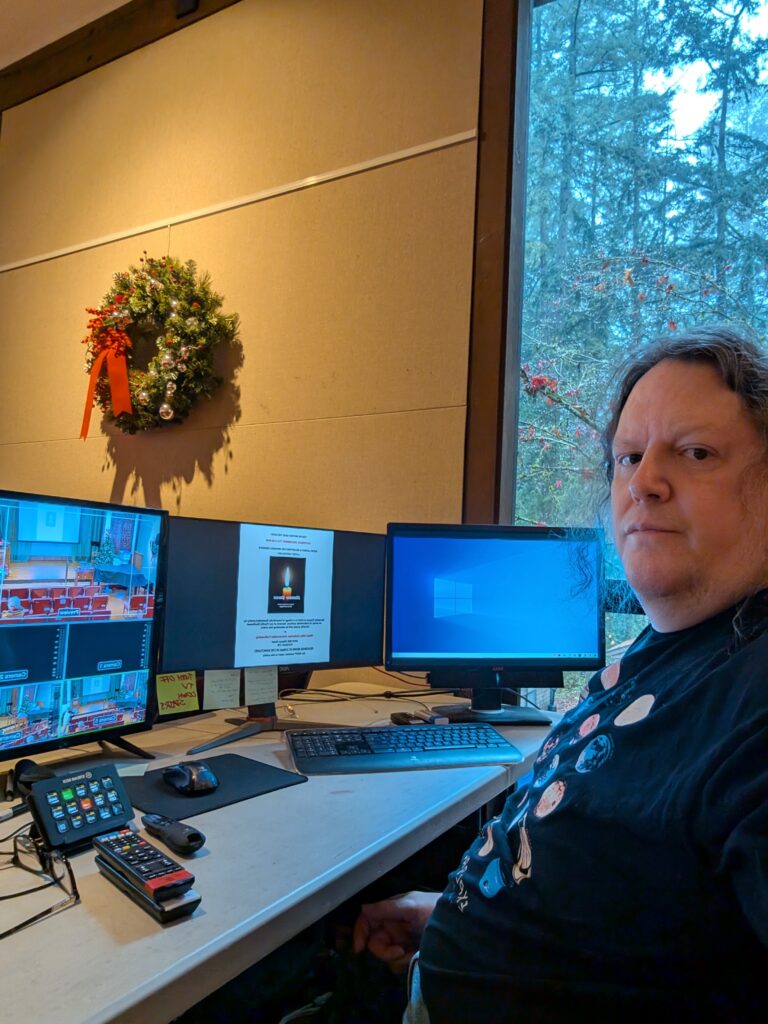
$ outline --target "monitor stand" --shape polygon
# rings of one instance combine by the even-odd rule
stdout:
[[[108,752],[108,744],[119,748],[133,754],[137,757],[147,759],[155,759],[156,755],[146,751],[122,737],[117,736],[106,739],[98,739],[99,746],[104,750]]]
[[[532,671],[524,670],[473,670],[445,669],[428,673],[428,680],[431,688],[464,690],[472,689],[471,703],[464,705],[452,704],[432,707],[433,712],[447,717],[450,722],[485,722],[502,725],[525,725],[548,726],[552,724],[552,719],[548,714],[532,706],[505,704],[502,699],[505,689],[538,688],[557,688],[563,685],[562,672],[557,670]]]
[[[237,727],[205,743],[196,746],[187,751],[187,755],[195,754],[257,735],[262,732],[288,727],[300,727],[300,723],[278,719],[274,702],[248,706],[246,715],[226,719],[227,723]],[[313,670],[299,670],[295,671],[279,669],[278,674],[278,696],[285,690],[306,689]]]

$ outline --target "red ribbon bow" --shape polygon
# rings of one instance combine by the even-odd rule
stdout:
[[[80,435],[81,439],[87,439],[96,385],[102,368],[105,362],[111,391],[112,411],[115,416],[124,413],[132,414],[133,410],[130,395],[125,349],[131,345],[130,339],[124,331],[112,331],[110,339],[91,365],[89,384]]]

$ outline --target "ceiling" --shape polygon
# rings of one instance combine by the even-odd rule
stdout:
[[[125,4],[129,0],[0,0],[0,70],[12,63]]]

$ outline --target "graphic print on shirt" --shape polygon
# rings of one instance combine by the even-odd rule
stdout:
[[[533,809],[533,813],[537,818],[541,819],[549,815],[558,807],[562,800],[567,787],[565,780],[559,779],[551,783],[543,793]]]
[[[655,696],[651,694],[645,694],[639,697],[618,714],[614,720],[613,725],[617,727],[621,727],[642,721],[649,713],[655,701]]]
[[[512,890],[533,876],[533,851],[535,843],[535,823],[556,812],[563,803],[569,786],[568,775],[583,776],[605,766],[616,753],[615,730],[644,721],[653,707],[656,697],[650,693],[636,696],[637,682],[632,677],[618,685],[621,668],[620,660],[606,668],[592,684],[594,688],[586,698],[564,715],[560,722],[545,739],[534,761],[533,778],[529,786],[520,793],[512,821],[496,816],[488,822],[471,850],[466,854],[453,878],[453,890],[448,897],[463,914],[477,891],[486,899],[493,899],[505,890]],[[534,836],[528,826],[529,814]]]
[[[560,762],[559,754],[555,754],[549,764],[545,766],[539,774],[534,780],[532,784],[532,788],[540,788],[544,785],[551,779],[558,767]]]
[[[590,741],[581,752],[575,764],[576,771],[583,774],[601,766],[611,757],[614,747],[613,741],[608,734],[599,734]]]

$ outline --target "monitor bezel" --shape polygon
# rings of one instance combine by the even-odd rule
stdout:
[[[595,670],[605,665],[604,563],[603,552],[603,531],[597,528],[519,526],[505,525],[398,523],[389,523],[387,528],[385,602],[385,641],[384,664],[387,671],[438,671],[442,669],[498,669],[502,671],[549,669],[568,671]],[[437,539],[457,536],[483,538],[495,537],[522,538],[543,542],[555,538],[596,544],[599,601],[597,615],[598,654],[594,657],[574,658],[527,658],[511,659],[501,662],[496,658],[434,658],[394,657],[392,653],[392,604],[394,597],[392,565],[395,538],[429,536]]]
[[[63,505],[71,507],[84,507],[137,514],[143,512],[160,515],[160,522],[152,637],[149,655],[147,697],[144,707],[145,718],[143,722],[126,725],[114,726],[66,737],[26,744],[12,748],[0,749],[0,763],[14,760],[44,752],[71,748],[150,731],[156,719],[155,679],[158,669],[163,622],[166,580],[166,555],[168,514],[167,510],[134,505],[127,505],[88,499],[0,489],[0,500],[18,500]]]
[[[171,515],[168,519],[206,522],[237,526],[259,526],[303,530],[324,531],[336,534],[347,534],[380,538],[384,540],[382,555],[382,580],[386,578],[386,535],[375,531],[353,530],[322,526],[309,526],[305,524],[266,522],[256,520],[230,519],[196,516]],[[379,631],[379,661],[375,663],[362,662],[358,659],[347,660],[295,662],[279,663],[274,666],[280,673],[310,673],[314,671],[332,671],[353,668],[370,667],[372,663],[378,665],[383,664],[384,626],[386,595],[382,600],[382,613]],[[233,665],[208,665],[204,666],[188,666],[198,674],[207,670],[230,669]],[[161,673],[165,671],[162,661],[162,645],[158,656]],[[239,666],[239,670],[243,671],[247,666]],[[171,668],[171,672],[180,670]]]

